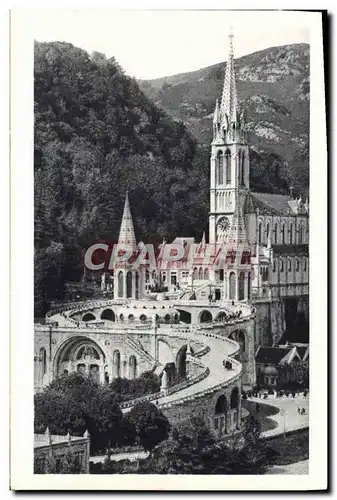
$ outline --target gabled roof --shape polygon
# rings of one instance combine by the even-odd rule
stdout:
[[[261,213],[265,214],[276,215],[287,215],[292,213],[289,203],[292,199],[289,195],[276,194],[264,193],[250,193],[247,197],[246,204],[247,212],[251,213],[256,211],[256,209],[259,209]]]
[[[288,358],[291,354],[293,347],[282,347],[284,348],[276,347],[260,347],[256,354],[256,363],[267,364],[277,365],[281,363],[281,361],[286,362]]]
[[[252,192],[247,195],[245,205],[245,213],[254,213],[258,208],[261,214],[272,215],[307,215],[309,211],[305,207],[301,200],[294,200],[290,195],[286,195],[269,193],[260,193]]]
[[[307,358],[309,354],[309,350],[308,346],[296,346],[296,349],[302,361],[305,361]]]

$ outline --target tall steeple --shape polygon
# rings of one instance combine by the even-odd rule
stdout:
[[[125,245],[129,245],[136,249],[136,239],[134,229],[133,221],[131,213],[128,195],[128,192],[126,192],[125,202],[124,207],[118,242],[118,244]]]
[[[236,122],[238,118],[239,109],[237,95],[235,73],[234,61],[233,38],[234,36],[231,28],[229,36],[229,50],[227,63],[224,84],[222,95],[220,111],[221,113],[221,119],[223,123],[230,122]]]

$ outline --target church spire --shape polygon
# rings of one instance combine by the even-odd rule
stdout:
[[[222,121],[226,123],[228,118],[229,123],[237,121],[237,117],[239,110],[237,95],[235,74],[234,61],[233,38],[232,28],[229,35],[229,51],[226,69],[225,77],[220,110],[221,114]]]
[[[125,202],[119,236],[118,244],[123,245],[130,245],[134,248],[136,248],[136,239],[134,229],[133,221],[130,209],[129,199],[128,196],[128,192],[126,192]]]
[[[220,113],[218,99],[216,99],[216,104],[213,119],[213,123],[214,125],[218,125],[220,121]]]

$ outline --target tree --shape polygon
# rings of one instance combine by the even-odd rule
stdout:
[[[131,411],[126,415],[126,419],[134,426],[139,443],[147,450],[151,451],[159,443],[168,437],[169,430],[170,426],[168,420],[156,406],[148,402],[139,403],[132,407]]]

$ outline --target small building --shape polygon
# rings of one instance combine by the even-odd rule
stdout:
[[[260,386],[274,388],[283,386],[291,382],[303,382],[305,378],[303,375],[303,367],[308,366],[309,354],[309,346],[304,344],[299,345],[289,344],[272,347],[259,347],[256,352],[255,358],[256,364],[256,377],[257,381]]]
[[[49,433],[49,428],[42,434],[34,434],[34,473],[38,474],[53,473],[67,473],[63,469],[66,461],[71,459],[71,465],[75,468],[77,473],[89,473],[90,439],[89,433],[86,431],[82,437],[68,435],[54,435]]]

